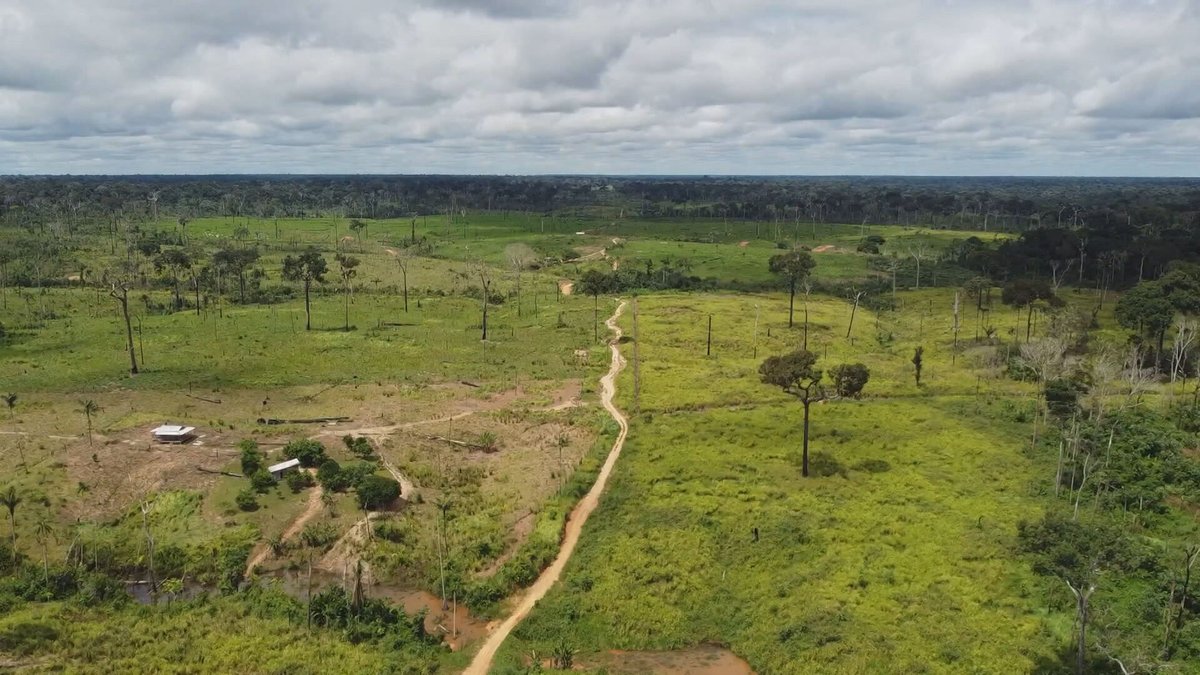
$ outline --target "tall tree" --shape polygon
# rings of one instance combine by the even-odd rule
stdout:
[[[306,323],[306,330],[311,330],[310,290],[312,282],[324,283],[324,276],[328,271],[328,264],[324,257],[313,247],[309,248],[297,257],[289,256],[284,257],[282,272],[285,279],[295,282],[299,281],[303,283],[305,301]]]
[[[357,269],[361,262],[358,258],[339,253],[335,256],[339,266],[339,275],[343,280],[345,303],[345,324],[344,329],[348,332],[350,328],[349,321],[349,307],[352,290],[352,280],[357,276]]]
[[[915,384],[919,387],[921,383],[921,379],[923,366],[923,354],[924,350],[923,346],[917,346],[914,351],[914,354],[911,360],[914,367],[914,372]]]
[[[611,285],[609,276],[598,270],[593,269],[589,269],[582,275],[579,285],[579,289],[581,292],[592,296],[594,301],[593,321],[594,335],[594,340],[598,341],[598,296],[608,291]]]
[[[515,278],[516,294],[518,317],[522,316],[521,295],[521,279],[522,271],[536,259],[536,254],[531,247],[523,243],[514,243],[505,248],[505,256],[514,273]]]
[[[789,354],[770,357],[763,362],[758,370],[762,383],[778,387],[801,402],[804,410],[803,425],[802,476],[807,477],[809,473],[809,448],[810,408],[813,403],[826,399],[826,394],[821,382],[823,372],[816,366],[817,356],[806,350],[798,350]]]
[[[130,375],[135,375],[139,372],[132,330],[128,296],[130,282],[127,276],[111,281],[109,294],[120,306],[126,330],[127,348],[130,359]]]
[[[493,281],[492,276],[492,271],[484,261],[481,259],[474,264],[474,270],[480,281],[482,300],[482,320],[481,327],[482,329],[481,340],[486,342],[488,333],[488,311],[491,300],[491,290]]]
[[[409,310],[407,276],[408,269],[414,254],[412,248],[406,247],[395,252],[395,259],[402,276],[402,282],[404,310],[407,314]]]
[[[55,531],[52,522],[46,513],[42,513],[38,517],[35,523],[35,529],[34,534],[36,539],[41,547],[43,555],[43,565],[45,580],[49,581],[48,564],[48,541],[54,537]]]
[[[101,406],[93,399],[80,400],[80,407],[77,411],[85,415],[87,426],[87,431],[90,446],[92,443],[93,417],[102,410]]]
[[[1001,300],[1004,304],[1017,309],[1018,313],[1023,307],[1027,311],[1027,323],[1026,342],[1031,338],[1032,318],[1035,303],[1043,302],[1051,306],[1058,306],[1064,303],[1058,298],[1050,284],[1040,280],[1033,280],[1019,279],[1011,282],[1002,288]]]
[[[182,307],[181,287],[180,280],[183,272],[192,268],[193,262],[188,253],[180,249],[167,249],[158,254],[153,261],[155,270],[160,273],[165,271],[169,273],[174,296],[174,311],[179,311]]]
[[[16,559],[17,552],[16,543],[17,537],[15,527],[15,512],[18,506],[22,503],[23,499],[14,486],[10,485],[4,491],[0,492],[0,505],[3,505],[7,510],[10,518],[11,538],[11,552],[14,562]]]
[[[787,283],[789,288],[789,328],[793,327],[794,302],[797,286],[809,277],[816,265],[815,261],[808,251],[800,250],[795,250],[789,252],[772,256],[768,262],[769,270]]]

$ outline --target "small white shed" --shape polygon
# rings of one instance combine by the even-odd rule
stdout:
[[[195,427],[190,426],[174,425],[165,424],[150,430],[155,440],[162,443],[180,444],[188,442],[194,438]]]
[[[299,458],[294,458],[268,467],[268,472],[277,480],[282,478],[288,472],[299,470],[300,462]]]

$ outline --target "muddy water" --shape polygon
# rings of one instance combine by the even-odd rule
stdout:
[[[694,648],[670,651],[614,651],[579,659],[581,665],[590,669],[602,668],[613,674],[693,675],[753,675],[753,671],[747,663],[727,649],[709,645],[704,645]]]
[[[382,599],[399,606],[408,614],[414,614],[423,609],[427,610],[424,629],[430,634],[440,636],[454,651],[488,633],[488,622],[472,616],[465,606],[448,601],[444,609],[441,600],[434,595],[424,591],[378,584],[370,584],[365,587],[366,597]],[[280,570],[259,576],[262,584],[276,584],[281,591],[305,602],[309,594],[309,580],[305,571]],[[352,580],[314,569],[311,579],[311,592],[315,594],[332,586],[350,587]],[[126,589],[136,601],[143,604],[152,604],[149,584],[129,584]],[[216,589],[198,584],[188,584],[175,599],[191,599]],[[160,593],[159,602],[165,601]]]

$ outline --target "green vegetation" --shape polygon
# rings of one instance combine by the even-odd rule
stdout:
[[[443,211],[441,215],[389,218],[203,216],[82,225],[61,236],[4,226],[0,238],[25,252],[4,271],[0,372],[7,408],[0,441],[14,450],[0,478],[10,531],[0,554],[0,656],[26,669],[452,672],[468,657],[439,647],[449,617],[440,600],[467,606],[475,619],[502,617],[512,597],[554,559],[569,512],[593,483],[618,428],[593,402],[597,379],[607,366],[603,321],[620,297],[639,294],[636,338],[627,312],[621,353],[633,363],[618,379],[618,405],[636,413],[614,476],[559,583],[504,645],[496,672],[524,672],[534,651],[557,669],[595,669],[607,650],[667,650],[725,644],[759,672],[1061,672],[1166,666],[1187,674],[1200,660],[1194,567],[1200,545],[1195,334],[1197,274],[1185,265],[1161,263],[1113,302],[1125,266],[1090,261],[1073,285],[1077,235],[969,233],[899,226],[837,225],[783,210],[772,220],[750,221],[694,204],[687,220],[626,216],[619,206],[565,213]],[[434,592],[428,616],[375,600],[368,578],[394,593]],[[148,442],[147,430],[166,421],[197,425],[196,443],[167,447]],[[143,580],[155,606],[130,604],[120,580]],[[304,468],[276,481],[265,469],[287,457]],[[106,629],[135,637],[87,649]]]

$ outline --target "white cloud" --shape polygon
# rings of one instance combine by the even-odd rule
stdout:
[[[18,172],[412,172],[815,173],[1196,174],[1200,102],[1200,13],[1190,0],[1026,0],[998,3],[981,0],[803,0],[789,4],[757,0],[340,0],[179,0],[167,3],[148,0],[9,0],[0,11],[0,167]]]

